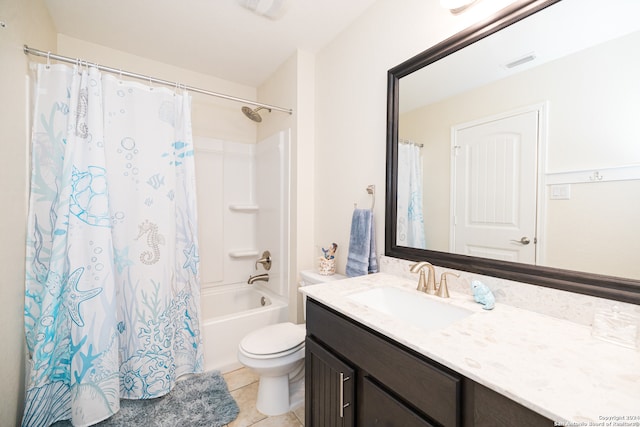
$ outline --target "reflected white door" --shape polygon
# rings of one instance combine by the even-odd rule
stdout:
[[[539,120],[539,111],[528,111],[507,117],[466,126],[462,125],[454,128],[453,137],[452,184],[454,189],[451,243],[451,251],[455,253],[508,261],[535,263],[537,170],[537,155]]]

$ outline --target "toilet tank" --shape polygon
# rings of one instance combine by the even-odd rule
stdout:
[[[300,287],[328,282],[338,280],[346,279],[348,277],[340,274],[326,275],[320,275],[317,271],[311,270],[304,270],[300,272],[301,280],[299,284]],[[303,316],[306,321],[306,295],[303,295]]]

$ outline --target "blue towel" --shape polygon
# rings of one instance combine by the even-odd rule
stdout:
[[[375,237],[373,213],[370,209],[355,209],[353,213],[352,219],[348,258],[346,268],[346,276],[351,277],[365,275],[368,273],[376,273],[378,269],[376,256]]]

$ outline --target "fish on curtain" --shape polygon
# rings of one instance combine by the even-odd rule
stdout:
[[[423,212],[423,202],[422,165],[420,147],[413,143],[398,143],[398,154],[397,215],[397,234],[396,245],[422,249],[426,248],[425,234]]]
[[[25,330],[29,355],[23,426],[45,426],[69,418],[74,426],[92,425],[118,412],[120,398],[145,399],[168,394],[180,375],[203,371],[203,357],[200,337],[198,252],[194,169],[189,96],[161,88],[152,88],[103,75],[96,68],[38,65],[32,135],[32,166],[28,224],[25,295]]]

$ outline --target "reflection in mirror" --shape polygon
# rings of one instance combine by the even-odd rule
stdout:
[[[397,138],[397,211],[395,240],[396,246],[439,251],[640,280],[640,196],[640,100],[640,2],[633,0],[564,0],[442,59],[399,79]]]

